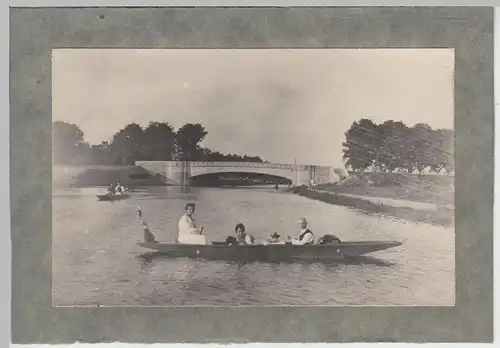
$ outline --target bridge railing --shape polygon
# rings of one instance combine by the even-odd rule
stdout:
[[[224,162],[225,161],[217,162],[201,162],[195,161],[197,162],[190,162],[195,166],[204,166],[208,167],[213,166],[223,166],[221,167],[228,166],[236,167],[259,168],[275,168],[284,169],[293,168],[293,165],[283,164],[270,163],[254,162],[228,162],[230,161]]]
[[[232,162],[228,161],[212,162],[206,161],[208,162],[198,161],[188,161],[191,166],[202,167],[228,167],[251,168],[259,168],[282,169],[294,169],[296,165],[284,164],[269,163],[255,162]],[[167,162],[170,164],[176,166],[182,166],[184,162]],[[305,166],[297,166],[299,169]]]

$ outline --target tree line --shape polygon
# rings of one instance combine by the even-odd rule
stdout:
[[[172,160],[187,161],[231,161],[264,162],[259,156],[242,156],[234,154],[223,154],[217,151],[213,151],[200,145],[208,133],[201,123],[187,123],[176,130],[169,124],[165,122],[150,122],[145,128],[135,123],[129,124],[115,133],[109,141],[104,141],[98,145],[91,145],[85,140],[83,131],[76,125],[61,121],[54,121],[53,126],[53,163],[59,165],[132,165],[137,161],[168,161]]]
[[[425,171],[449,174],[454,171],[454,161],[453,150],[454,132],[450,129],[433,129],[428,124],[419,123],[410,128],[402,122],[389,120],[379,125],[368,119],[362,119],[352,123],[351,127],[345,132],[345,142],[343,142],[343,159],[348,170],[356,172],[367,171],[421,173]]]

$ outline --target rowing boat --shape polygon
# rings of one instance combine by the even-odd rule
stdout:
[[[144,220],[140,207],[137,208],[144,228],[144,241],[138,243],[139,246],[159,252],[170,258],[184,258],[214,260],[225,261],[245,261],[249,262],[253,261],[270,262],[293,262],[300,261],[325,262],[340,261],[395,247],[402,245],[400,241],[343,241],[330,244],[294,245],[287,243],[283,244],[271,243],[267,244],[245,245],[227,245],[226,242],[215,242],[205,245],[188,244],[168,243],[158,242]]]
[[[303,246],[288,244],[276,244],[236,245],[227,245],[223,242],[214,242],[210,245],[174,244],[176,243],[142,242],[138,243],[139,246],[160,252],[166,256],[172,258],[185,258],[215,260],[234,261],[288,262],[301,261],[319,261],[323,262],[338,261],[348,258],[352,258],[401,245],[401,242],[393,241],[353,241],[327,245],[307,245]]]
[[[103,201],[113,201],[126,199],[130,197],[130,195],[128,194],[100,194],[102,195],[97,195],[98,200]]]

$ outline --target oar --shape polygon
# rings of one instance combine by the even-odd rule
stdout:
[[[144,239],[146,243],[157,243],[157,242],[154,235],[153,234],[149,229],[145,220],[143,216],[142,210],[139,204],[137,207],[138,215],[140,219],[143,226],[144,234]]]

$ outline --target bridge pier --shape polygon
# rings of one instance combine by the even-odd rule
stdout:
[[[294,170],[292,181],[292,185],[295,186],[301,186],[303,185],[310,186],[312,181],[317,182],[316,177],[316,166],[314,166],[298,165]],[[331,178],[330,177],[329,174],[327,180]]]
[[[191,176],[190,174],[191,172],[191,163],[187,161],[182,161],[180,166],[179,175],[180,180],[180,185],[184,187],[189,186],[189,180]]]

